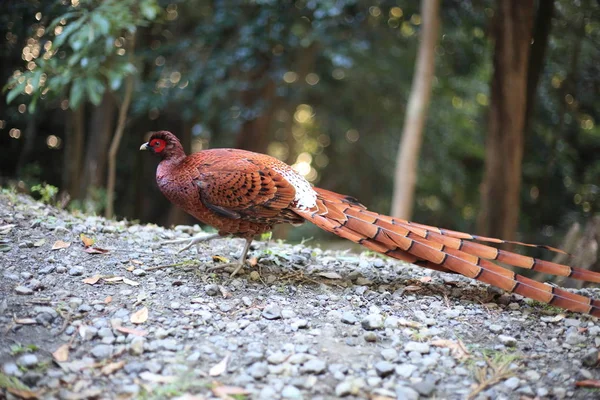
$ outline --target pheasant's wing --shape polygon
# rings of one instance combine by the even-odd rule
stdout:
[[[228,162],[211,165],[210,170],[199,169],[199,173],[196,183],[199,189],[201,200],[207,208],[223,216],[234,219],[245,218],[243,219],[286,221],[291,218],[295,222],[299,217],[286,210],[295,197],[295,187],[280,174],[270,167],[258,165],[247,160],[228,160]]]

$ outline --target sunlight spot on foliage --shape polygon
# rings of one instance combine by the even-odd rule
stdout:
[[[148,116],[150,120],[154,120],[158,119],[159,115],[160,115],[160,111],[156,108],[153,108],[149,110]]]
[[[551,83],[554,88],[560,88],[563,80],[559,75],[554,75],[551,80]]]
[[[283,161],[287,160],[287,159],[289,155],[289,149],[287,144],[282,142],[273,142],[268,145],[267,152],[269,155]]]
[[[309,164],[305,162],[300,162],[299,163],[295,163],[292,167],[299,173],[304,176],[308,175],[310,172],[311,168],[310,164]]]
[[[294,118],[297,122],[302,123],[307,123],[311,121],[313,116],[313,110],[311,106],[306,104],[302,104],[298,106],[296,111],[294,115]]]
[[[477,27],[473,28],[473,35],[477,38],[483,38],[484,36],[484,31],[480,27]]]
[[[78,7],[80,3],[80,0],[71,0],[71,3],[73,7]]]
[[[62,110],[67,110],[69,107],[69,100],[67,99],[65,99],[61,101],[61,105],[60,106]]]
[[[24,114],[27,108],[25,104],[20,104],[18,107],[18,112],[22,114],[23,112]]]
[[[297,73],[293,71],[289,71],[285,73],[284,72],[283,79],[286,83],[290,84],[296,81],[298,77]]]
[[[594,127],[595,126],[593,118],[590,115],[584,114],[580,122],[582,129],[587,130],[592,130]]]
[[[317,167],[322,168],[326,167],[329,163],[329,158],[324,154],[318,154],[315,158],[315,163]]]
[[[308,84],[312,86],[316,85],[319,81],[320,80],[319,76],[315,73],[309,73],[306,77],[305,79]]]
[[[332,72],[332,77],[337,80],[341,80],[345,78],[345,73],[342,69],[338,68],[335,68]]]
[[[407,37],[409,37],[413,35],[414,34],[414,30],[410,23],[406,22],[403,22],[401,28],[401,32],[402,36]]]
[[[48,135],[46,139],[46,143],[49,149],[58,149],[61,147],[62,141],[60,138],[54,135]]]
[[[158,66],[163,66],[165,63],[165,57],[161,56],[158,56],[155,60],[155,65]]]
[[[420,25],[422,20],[420,15],[418,14],[413,14],[411,17],[411,23],[415,25]]]
[[[582,202],[582,198],[581,194],[577,193],[576,195],[575,193],[573,200],[574,204],[578,204],[577,205],[581,203]]]
[[[379,17],[381,14],[381,9],[377,6],[371,6],[369,9],[369,13],[374,17]]]
[[[400,22],[399,20],[394,18],[390,18],[387,23],[389,27],[394,29],[399,27],[400,26]]]
[[[5,126],[5,122],[4,120],[0,120],[0,129],[3,129]]]
[[[54,30],[54,34],[55,36],[59,36],[62,32],[63,31],[63,27],[59,25],[60,26],[56,26]]]
[[[355,129],[351,129],[346,132],[345,136],[348,142],[353,143],[357,142],[358,141],[360,136],[358,131]]]
[[[181,77],[181,73],[177,71],[175,71],[171,73],[170,76],[169,81],[170,79],[171,83],[176,84],[180,81]]]
[[[475,211],[473,207],[470,205],[466,205],[462,210],[462,215],[465,220],[469,220],[473,219],[475,215]]]
[[[459,108],[459,109],[463,107],[463,101],[461,98],[457,96],[453,96],[452,100],[452,104],[454,108]]]
[[[399,7],[392,7],[390,11],[390,15],[395,18],[401,18],[403,15],[403,10]]]
[[[12,128],[9,132],[9,136],[14,139],[18,139],[21,137],[21,133],[20,129],[14,128]]]
[[[486,94],[482,93],[477,93],[476,98],[477,103],[478,103],[483,106],[487,106],[489,103],[488,97]]]
[[[38,21],[40,21],[42,17],[42,13],[41,12],[37,12],[35,15],[35,19]]]
[[[566,96],[565,94],[565,102],[568,104],[573,104],[574,100],[574,98],[571,94],[567,94]]]

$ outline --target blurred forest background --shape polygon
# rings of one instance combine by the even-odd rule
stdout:
[[[0,80],[7,85],[0,101],[0,186],[12,185],[65,207],[168,225],[194,222],[171,207],[155,187],[154,174],[158,160],[138,150],[148,131],[167,129],[179,136],[188,152],[215,147],[236,147],[267,153],[292,164],[315,185],[357,197],[372,210],[390,213],[394,188],[410,194],[410,168],[395,174],[403,133],[416,125],[407,123],[411,90],[432,90],[421,143],[408,152],[418,163],[414,196],[407,210],[397,212],[422,223],[534,242],[559,244],[573,223],[589,224],[600,209],[600,6],[599,0],[425,0],[421,2],[405,0],[3,0],[0,5]],[[429,65],[417,63],[420,39],[431,28]],[[288,232],[291,240],[318,234],[308,227]],[[425,87],[413,84],[413,78],[426,71]],[[108,179],[112,167],[117,179]]]

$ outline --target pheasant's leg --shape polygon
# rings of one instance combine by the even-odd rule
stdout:
[[[237,262],[228,263],[214,266],[209,268],[209,271],[213,271],[221,269],[228,267],[235,266],[236,268],[229,277],[233,277],[242,269],[245,264],[247,258],[247,254],[253,240],[252,238],[246,238],[246,242],[243,249],[240,257]]]
[[[162,242],[161,244],[175,244],[188,243],[178,251],[179,253],[188,249],[192,246],[219,237],[219,233],[214,233],[212,234],[208,234],[195,236],[191,238],[178,239],[167,241]]]

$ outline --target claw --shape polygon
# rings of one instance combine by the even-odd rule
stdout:
[[[214,234],[200,235],[189,238],[171,240],[162,242],[163,245],[170,244],[175,244],[188,243],[184,247],[177,251],[180,253],[190,248],[194,245],[197,245],[197,250],[199,250],[199,244],[206,241],[213,239],[220,235],[216,233]]]

